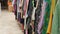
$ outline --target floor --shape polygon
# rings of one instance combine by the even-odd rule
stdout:
[[[17,22],[14,17],[14,13],[10,12],[6,11],[8,10],[3,10],[2,12],[1,10],[0,17],[0,34],[23,34],[23,33]]]

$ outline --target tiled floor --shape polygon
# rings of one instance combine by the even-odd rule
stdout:
[[[23,34],[23,33],[18,24],[14,17],[14,13],[10,12],[6,11],[8,10],[3,10],[0,15],[0,34]]]

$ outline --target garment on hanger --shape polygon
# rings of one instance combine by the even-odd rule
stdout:
[[[58,0],[56,4],[56,5],[55,9],[53,13],[53,17],[52,28],[51,34],[60,34],[60,0]]]
[[[28,8],[29,0],[25,0],[24,3],[24,30],[25,34],[28,34],[27,25],[26,19],[27,17],[27,12]]]
[[[34,0],[32,1],[33,5],[33,9],[31,19],[34,20],[35,20],[35,15],[36,5],[35,7],[36,3],[35,2],[37,1]]]
[[[15,19],[17,19],[17,0],[13,0],[13,5],[14,9]]]
[[[38,34],[41,34],[42,32],[42,28],[44,21],[45,10],[46,6],[46,2],[43,0],[42,9],[40,17],[40,20],[38,24]]]
[[[20,0],[19,8],[20,10],[21,15],[21,19],[23,19],[23,8],[22,10],[23,6],[23,0]]]
[[[50,14],[49,25],[48,23],[47,33],[48,34],[48,33],[51,34],[52,22],[53,17],[53,13],[55,6],[55,0],[52,0],[51,5]]]
[[[21,17],[20,10],[19,11],[19,6],[20,0],[17,0],[17,17],[18,19],[16,20],[20,21]]]
[[[35,25],[36,17],[35,15],[36,11],[37,8],[36,8],[38,4],[38,0],[34,0],[34,4],[32,16],[32,20],[34,20],[34,31],[35,33],[33,34],[37,34],[38,32],[37,31],[37,27],[36,26],[38,25]],[[35,12],[35,13],[34,14],[34,12]]]
[[[20,8],[19,4],[20,6],[20,0],[17,0],[17,12],[21,12],[19,6]]]
[[[20,8],[23,4],[23,0],[20,0],[19,6]]]
[[[34,7],[36,7],[37,0],[34,0]]]
[[[17,0],[17,15],[18,21],[22,24],[24,24],[24,19],[22,18],[23,14],[22,16],[23,12],[22,8],[23,2],[23,0]]]
[[[34,0],[29,0],[28,8],[27,13],[29,17],[31,17],[33,9],[33,5],[32,1]]]
[[[45,14],[44,18],[44,22],[42,30],[42,34],[46,34],[49,21],[50,17],[49,18],[50,14],[50,10],[51,4],[51,0],[46,0],[44,1],[48,4],[46,4]]]
[[[38,28],[38,24],[40,19],[40,14],[43,1],[44,0],[37,0],[37,7],[35,11],[35,17],[34,26],[35,30],[34,28],[35,34],[38,34],[38,30],[37,32]]]
[[[26,21],[28,32],[28,34],[32,34],[32,26],[30,25],[31,21],[31,18],[33,10],[33,0],[29,0],[28,8],[27,13],[28,17],[27,17]]]
[[[28,6],[29,0],[25,0],[27,1],[24,1],[24,15],[28,14],[27,13]]]

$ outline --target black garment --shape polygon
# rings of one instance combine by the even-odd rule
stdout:
[[[27,12],[28,16],[30,16],[31,17],[33,9],[33,5],[32,0],[29,0],[28,8]]]
[[[24,18],[23,18],[19,20],[21,21],[20,22],[24,25]]]
[[[35,33],[33,34],[38,34],[38,30],[37,32],[38,28],[38,25],[40,18],[41,9],[43,1],[44,0],[39,0],[37,10],[36,8],[35,16],[34,27],[34,29]]]
[[[24,34],[26,34],[26,30],[24,30]]]
[[[26,21],[27,27],[29,27],[31,22],[31,17],[27,17]]]
[[[15,19],[17,19],[17,5],[16,3],[14,6],[16,9],[14,11],[15,15]]]
[[[28,29],[28,34],[32,34],[32,27],[30,25]]]
[[[17,12],[15,10],[15,18],[17,21]]]
[[[14,5],[14,9],[15,19],[17,19],[17,0],[15,0]]]
[[[29,0],[28,8],[27,12],[28,16],[26,20],[26,22],[28,29],[28,34],[32,34],[32,27],[30,26],[31,20],[32,13],[33,9],[33,5],[32,0]]]
[[[26,24],[28,25],[28,28],[30,23],[31,23],[31,19],[33,8],[32,0],[29,0],[28,8],[27,12],[28,16],[26,20]]]
[[[15,19],[17,19],[17,4],[16,6],[16,10],[14,11],[15,13]]]
[[[34,0],[34,7],[36,7],[37,0]]]
[[[24,25],[24,20],[25,19],[21,18],[21,14],[22,13],[18,12],[18,21],[20,21],[20,23]]]
[[[19,11],[18,13],[18,21],[20,21],[21,17],[21,13]]]

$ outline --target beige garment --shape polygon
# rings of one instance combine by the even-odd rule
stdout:
[[[20,0],[19,8],[20,6],[21,8],[23,4],[23,0]]]
[[[34,8],[33,11],[32,16],[32,20],[35,20],[35,12],[36,8]]]

